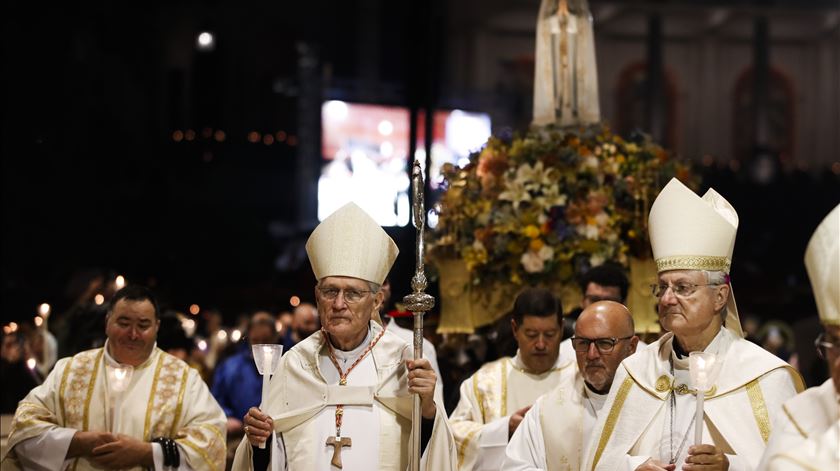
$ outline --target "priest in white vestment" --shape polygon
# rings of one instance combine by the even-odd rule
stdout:
[[[502,470],[507,471],[564,470],[579,470],[596,420],[609,392],[616,369],[625,358],[634,353],[639,339],[635,334],[633,318],[628,309],[622,304],[612,301],[599,301],[587,306],[578,318],[572,340],[578,368],[564,375],[560,385],[537,400],[511,438],[507,448]]]
[[[136,469],[223,470],[225,465],[225,415],[196,370],[177,358],[158,349],[155,343],[159,325],[159,310],[153,294],[142,286],[129,285],[116,293],[111,301],[106,320],[107,341],[104,347],[82,352],[72,357],[61,359],[43,384],[35,388],[20,402],[11,426],[8,451],[2,458],[2,470],[49,470]]]
[[[296,345],[284,355],[270,384],[269,398],[263,398],[263,409],[251,408],[244,419],[246,435],[237,450],[233,469],[314,471],[321,470],[405,470],[410,463],[409,446],[412,431],[411,416],[413,393],[420,396],[423,421],[421,429],[422,469],[447,471],[455,468],[455,445],[439,393],[435,388],[436,378],[428,360],[410,360],[414,348],[370,319],[380,308],[383,297],[380,287],[398,253],[396,245],[378,224],[357,205],[350,203],[329,216],[310,235],[306,248],[317,282],[315,294],[322,329]]]
[[[791,469],[840,469],[840,438],[838,434],[840,391],[840,205],[837,205],[822,222],[811,237],[805,253],[805,265],[809,276],[821,322],[826,331],[818,337],[816,344],[820,357],[828,362],[832,377],[819,386],[811,388],[784,403],[783,408],[784,413],[779,415],[773,429],[760,469],[780,470]]]
[[[512,330],[519,347],[515,357],[505,357],[484,365],[460,385],[460,400],[450,419],[458,447],[458,468],[464,470],[498,470],[504,458],[504,452],[510,437],[536,399],[559,385],[564,374],[573,374],[574,363],[572,359],[559,357],[559,347],[563,329],[562,310],[559,302],[550,291],[542,288],[527,288],[517,296],[513,306]]]
[[[650,239],[659,275],[653,290],[658,299],[660,322],[668,333],[654,343],[625,360],[617,371],[608,399],[600,415],[587,453],[586,470],[672,470],[676,469],[751,470],[758,465],[771,431],[771,424],[782,412],[781,404],[803,389],[800,375],[785,362],[743,338],[729,278],[729,274],[738,222],[736,210],[720,195],[711,188],[702,198],[673,178],[654,201],[649,214]],[[695,351],[712,352],[721,364],[719,376],[710,389],[706,391],[701,444],[694,444],[696,393],[689,378],[688,354]]]

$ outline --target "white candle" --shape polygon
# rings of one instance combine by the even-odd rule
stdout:
[[[278,365],[280,356],[282,353],[282,345],[272,344],[257,344],[252,346],[252,352],[258,371],[263,377],[262,391],[261,398],[260,409],[264,411],[269,395],[269,387],[271,377]],[[259,448],[265,448],[265,441],[259,445]]]
[[[705,352],[692,352],[689,356],[689,371],[696,393],[695,430],[695,445],[702,444],[702,438],[704,414],[704,398],[705,394],[711,387],[716,378],[719,367],[714,354]]]
[[[124,392],[128,387],[134,369],[129,365],[120,365],[120,366],[109,368],[112,389],[114,401],[114,405],[112,429],[113,434],[119,433],[122,402]]]

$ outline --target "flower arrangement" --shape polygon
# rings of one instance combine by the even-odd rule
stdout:
[[[576,275],[609,260],[627,265],[629,257],[649,257],[646,223],[649,206],[664,183],[674,176],[693,186],[688,166],[676,159],[645,135],[638,134],[625,141],[603,124],[578,128],[534,128],[523,137],[508,139],[493,136],[482,150],[471,155],[468,164],[462,167],[447,165],[443,168],[443,192],[435,208],[438,213],[438,225],[428,235],[432,260],[459,258],[465,262],[471,285],[484,287],[507,285],[569,285]]]

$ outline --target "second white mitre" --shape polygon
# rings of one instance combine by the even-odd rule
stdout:
[[[649,232],[653,254],[658,272],[670,270],[698,270],[721,271],[729,275],[739,220],[736,209],[724,198],[711,187],[701,198],[677,179],[673,177],[659,194],[651,207],[649,215]],[[731,282],[725,327],[737,335],[743,337]]]

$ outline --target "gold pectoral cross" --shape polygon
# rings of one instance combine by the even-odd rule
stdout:
[[[326,445],[332,446],[334,447],[332,460],[331,464],[342,470],[341,454],[342,447],[351,447],[352,442],[350,437],[339,437],[331,436],[327,438]]]

